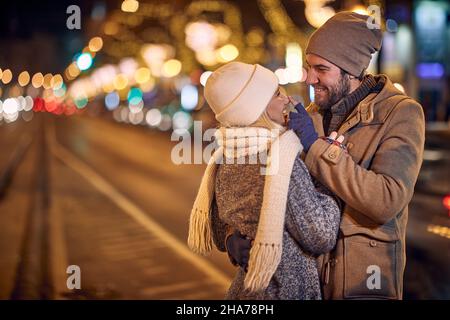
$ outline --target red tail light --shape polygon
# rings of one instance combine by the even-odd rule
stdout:
[[[444,197],[443,201],[443,205],[449,210],[450,210],[450,195],[448,195]]]

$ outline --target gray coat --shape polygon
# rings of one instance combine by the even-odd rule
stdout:
[[[328,252],[335,246],[340,220],[340,211],[337,201],[328,189],[312,179],[304,163],[298,155],[294,164],[289,187],[283,238],[283,247],[281,261],[269,284],[268,288],[263,292],[252,294],[245,291],[243,287],[245,271],[239,268],[225,299],[322,299],[316,259],[318,255]],[[251,238],[255,238],[262,201],[264,185],[264,176],[260,174],[260,164],[221,164],[217,172],[215,190],[215,200],[212,207],[211,216],[214,243],[220,251],[226,251],[224,241],[227,230],[236,229]]]

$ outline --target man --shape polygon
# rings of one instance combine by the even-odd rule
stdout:
[[[417,102],[400,92],[385,75],[365,75],[372,54],[380,49],[382,36],[380,29],[369,29],[366,23],[370,17],[350,12],[340,12],[330,19],[311,35],[306,51],[306,60],[309,66],[307,81],[314,89],[314,102],[305,110],[300,104],[296,106],[298,113],[292,113],[289,125],[298,135],[304,147],[304,161],[311,174],[324,184],[342,200],[342,216],[337,245],[331,253],[318,258],[318,266],[322,284],[324,299],[347,299],[358,298],[401,299],[403,292],[403,275],[406,261],[405,248],[405,237],[408,209],[422,161],[424,145],[425,125],[422,107]],[[248,260],[250,242],[240,235],[235,233],[226,240],[229,254],[237,263],[245,266]],[[345,137],[343,144],[322,137],[334,132]]]

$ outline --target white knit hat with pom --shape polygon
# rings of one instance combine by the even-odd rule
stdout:
[[[215,70],[208,79],[205,88],[205,98],[215,114],[218,122],[225,126],[248,126],[255,122],[263,113],[278,87],[278,79],[274,73],[268,69],[258,64],[253,65],[240,62],[231,62]]]

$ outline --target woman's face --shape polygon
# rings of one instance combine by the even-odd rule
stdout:
[[[267,113],[270,119],[275,122],[281,125],[285,125],[285,120],[284,116],[283,111],[286,107],[286,106],[289,102],[289,100],[287,96],[281,93],[280,89],[279,87],[270,101],[267,107]]]

